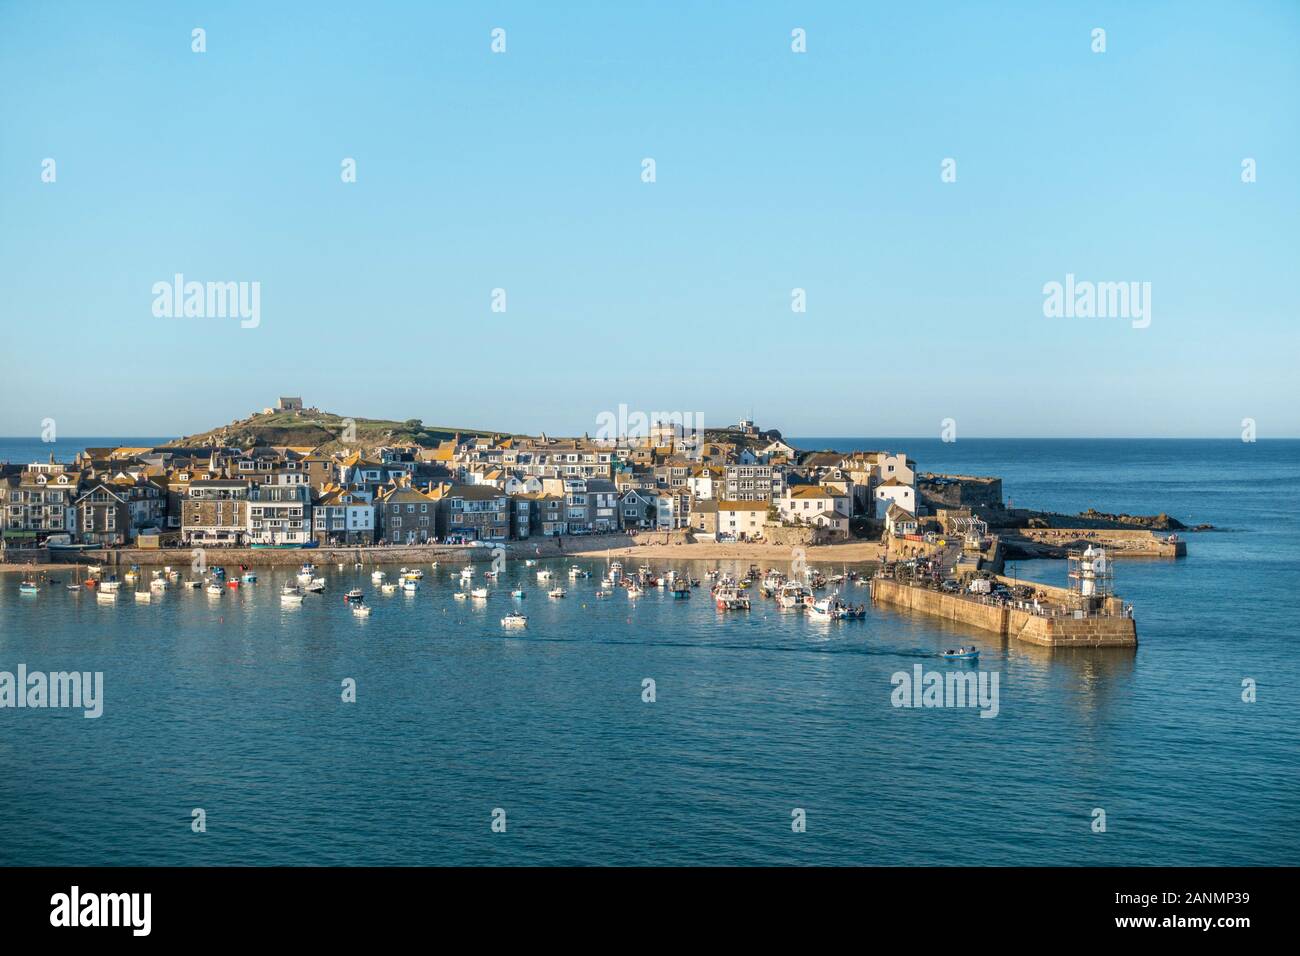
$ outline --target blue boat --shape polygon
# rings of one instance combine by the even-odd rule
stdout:
[[[977,660],[980,655],[980,651],[973,647],[954,650],[949,650],[942,652],[940,656],[947,659],[966,660]]]

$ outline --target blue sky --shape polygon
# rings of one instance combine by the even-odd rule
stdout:
[[[952,417],[961,436],[1238,436],[1242,418],[1255,418],[1260,438],[1300,435],[1296,285],[1300,248],[1300,4],[433,3],[0,3],[0,323],[4,351],[0,435],[35,435],[49,416],[64,434],[184,434],[222,423],[291,393],[339,413],[518,431],[587,432],[604,409],[701,411],[710,425],[748,415],[789,434],[933,436]],[[179,272],[193,280],[261,282],[261,325],[251,330],[228,318],[154,318],[151,287]],[[1151,282],[1152,323],[1043,316],[1043,285],[1070,273],[1082,280]],[[807,54],[790,52],[792,28],[807,30]],[[357,183],[340,182],[342,158],[356,158]],[[807,289],[807,313],[790,311],[793,287]],[[207,30],[207,53],[191,53],[192,28]],[[490,52],[492,28],[506,29],[507,53]],[[1258,182],[1240,182],[1244,157],[1256,159]],[[507,289],[507,312],[490,311],[492,289]],[[944,158],[957,159],[957,182],[939,181]],[[642,158],[655,158],[657,182],[641,182]],[[1092,28],[1106,29],[1106,53],[1092,53]],[[40,182],[44,158],[56,159],[57,182]]]

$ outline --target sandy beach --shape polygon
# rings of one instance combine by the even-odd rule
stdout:
[[[765,567],[789,562],[793,556],[793,549],[785,546],[743,543],[643,544],[618,547],[583,547],[577,539],[569,539],[573,547],[566,543],[564,554],[585,556],[645,559],[702,560],[730,560],[758,564]],[[844,564],[879,561],[882,553],[881,544],[871,541],[855,541],[843,543],[805,548],[805,559],[811,563]]]

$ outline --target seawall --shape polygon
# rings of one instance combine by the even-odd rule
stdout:
[[[873,602],[904,608],[1042,646],[1053,647],[1135,647],[1137,643],[1135,620],[1118,612],[1101,616],[1075,617],[1065,613],[1054,615],[1040,614],[1006,605],[987,603],[976,598],[919,587],[885,578],[874,578],[871,589]]]

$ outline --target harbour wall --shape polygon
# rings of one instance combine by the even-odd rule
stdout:
[[[884,578],[872,580],[872,602],[904,608],[1046,647],[1135,647],[1137,643],[1135,621],[1119,613],[1079,618],[1066,615],[1050,616],[1021,610],[1014,607],[983,602],[975,598],[923,588]],[[1113,612],[1115,605],[1108,604],[1107,610]]]

